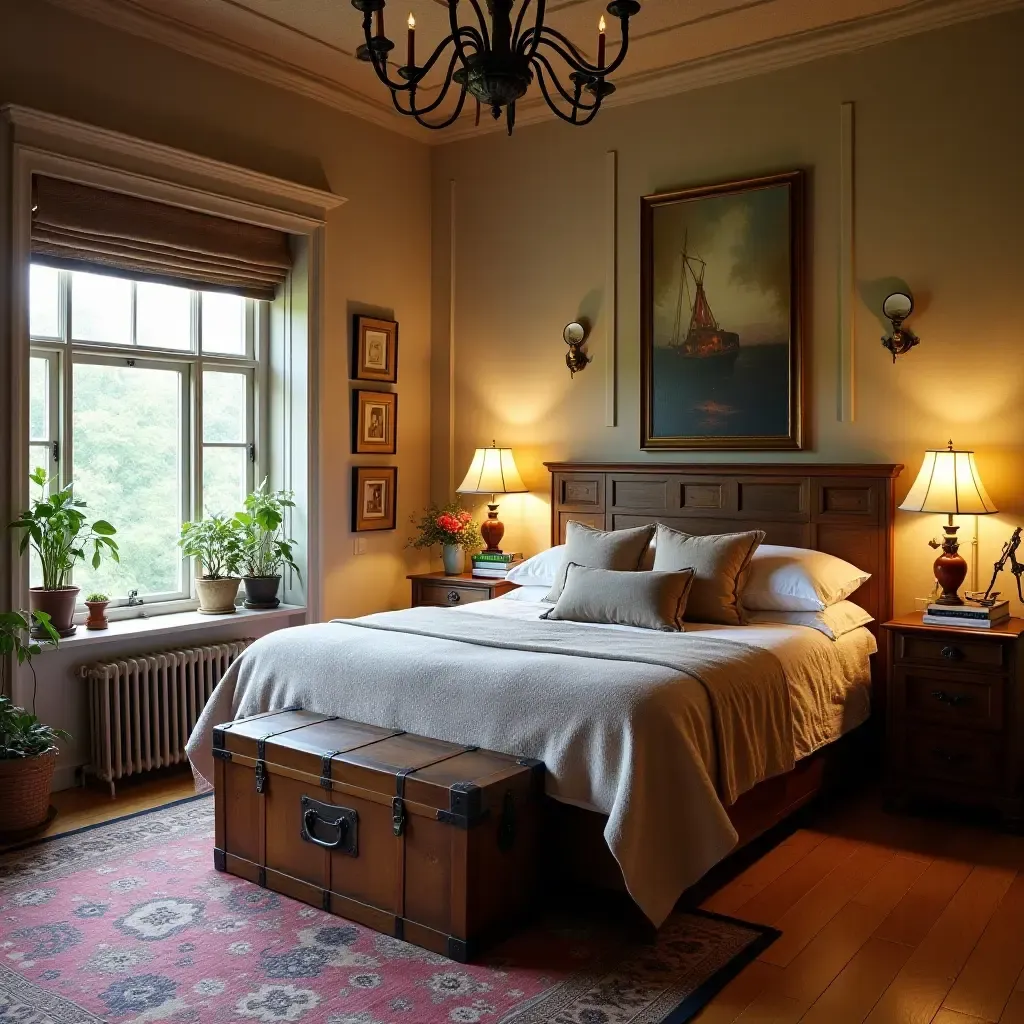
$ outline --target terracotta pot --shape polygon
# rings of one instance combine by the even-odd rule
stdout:
[[[74,635],[76,628],[73,622],[76,603],[80,588],[75,586],[55,589],[47,589],[40,587],[30,588],[30,610],[46,612],[50,617],[52,626],[62,638]],[[42,638],[46,636],[44,631],[33,628],[31,632],[34,638]]]
[[[85,603],[89,611],[88,618],[85,625],[88,630],[104,630],[108,628],[109,624],[105,614],[109,601],[87,601]]]
[[[205,579],[197,578],[195,582],[199,604],[198,612],[205,614],[227,614],[236,612],[234,601],[237,595],[240,579],[236,577],[230,577],[221,579]]]
[[[45,823],[48,817],[50,792],[58,751],[55,746],[43,753],[32,757],[0,759],[0,790],[4,795],[0,803],[0,833],[17,833],[37,828]]]
[[[246,595],[244,606],[251,609],[271,609],[280,606],[280,600],[277,596],[281,580],[279,575],[254,577],[249,576],[243,577],[243,581]]]

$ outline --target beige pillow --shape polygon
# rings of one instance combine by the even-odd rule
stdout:
[[[693,568],[695,576],[686,609],[686,621],[732,625],[744,624],[738,600],[752,556],[765,537],[764,531],[702,536],[686,534],[658,524],[653,571],[662,572]]]
[[[654,630],[679,631],[684,629],[684,613],[694,574],[691,569],[672,572],[644,572],[607,570],[570,564],[563,589],[555,606],[543,615],[545,619],[595,623],[611,623]]]
[[[573,563],[585,567],[624,571],[637,571],[654,532],[654,524],[632,529],[615,531],[601,531],[571,520],[567,525],[565,551],[562,564],[556,576],[554,584],[544,600],[553,603],[557,601],[564,585],[568,566]]]

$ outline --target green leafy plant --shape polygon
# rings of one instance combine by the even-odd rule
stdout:
[[[242,551],[241,562],[245,575],[251,577],[270,577],[279,575],[283,566],[287,565],[301,578],[301,573],[294,560],[294,539],[284,537],[283,528],[285,509],[294,507],[293,492],[282,490],[271,492],[267,491],[267,479],[263,480],[257,489],[245,497],[245,511],[237,513],[234,518],[239,530]]]
[[[97,603],[110,601],[108,595],[101,593],[92,593],[85,598],[87,603]]]
[[[0,696],[0,759],[6,760],[27,758],[40,755],[55,747],[58,738],[66,740],[72,738],[66,731],[43,724],[35,715],[17,706],[6,696]]]
[[[207,518],[183,524],[179,543],[185,555],[197,559],[203,571],[199,578],[206,580],[227,579],[237,575],[243,554],[241,532],[238,522],[218,513]]]
[[[410,520],[416,527],[418,535],[409,542],[410,546],[417,548],[426,548],[438,545],[453,545],[468,549],[481,546],[481,538],[479,528],[468,511],[464,510],[456,501],[441,506],[432,503],[419,518],[413,515]]]
[[[37,681],[32,659],[41,652],[43,646],[58,646],[59,637],[47,613],[39,611],[33,613],[13,611],[0,614],[0,696],[5,698],[14,692],[8,681],[8,667],[12,659],[19,665],[28,665],[33,679],[32,709],[35,710]],[[29,635],[30,624],[33,618],[44,635],[40,643]]]
[[[30,476],[30,481],[40,487],[41,494],[10,528],[23,531],[20,547],[22,554],[30,545],[38,555],[42,571],[43,589],[54,590],[70,587],[72,571],[76,563],[86,559],[86,549],[92,545],[91,566],[97,569],[104,553],[119,562],[118,546],[113,538],[117,531],[107,520],[99,519],[87,526],[86,502],[75,498],[71,483],[47,497],[46,489],[50,481],[43,468],[37,468]]]

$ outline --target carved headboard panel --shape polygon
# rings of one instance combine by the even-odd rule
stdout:
[[[655,522],[698,535],[760,529],[766,532],[766,543],[812,548],[836,555],[871,573],[871,579],[851,597],[876,619],[876,630],[893,614],[893,533],[896,481],[902,465],[819,465],[611,464],[547,463],[552,476],[552,543],[563,542],[566,522],[574,520],[602,529],[620,529]]]

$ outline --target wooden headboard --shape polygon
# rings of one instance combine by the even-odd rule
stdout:
[[[563,543],[566,523],[571,519],[603,530],[622,529],[655,522],[698,535],[756,529],[765,530],[767,543],[810,548],[836,555],[871,573],[871,578],[852,598],[875,618],[874,631],[893,615],[893,530],[895,506],[895,482],[903,465],[785,464],[766,465],[545,463],[552,475],[552,544]]]

